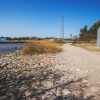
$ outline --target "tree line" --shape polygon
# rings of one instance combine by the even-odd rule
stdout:
[[[17,40],[21,41],[19,40],[32,40],[30,39],[37,40],[44,40],[53,39],[57,39],[59,38],[51,37],[43,37],[45,38],[39,37],[41,38],[37,37],[5,37],[1,36],[0,38],[6,38],[6,40],[10,41],[11,40],[15,40],[13,41]]]
[[[88,27],[86,24],[83,28],[80,29],[80,40],[87,41],[96,40],[97,38],[97,31],[100,26],[100,20],[95,23],[89,28]]]

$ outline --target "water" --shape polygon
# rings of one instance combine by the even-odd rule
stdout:
[[[13,52],[21,48],[24,44],[25,43],[2,43],[4,44],[0,44],[0,53],[11,52]]]

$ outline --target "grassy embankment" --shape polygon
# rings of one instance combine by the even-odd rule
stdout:
[[[24,54],[30,54],[43,53],[53,53],[60,52],[62,50],[60,46],[61,44],[60,45],[57,43],[55,43],[47,41],[42,41],[33,40],[29,41],[26,41],[29,43],[23,47],[22,50]]]
[[[81,48],[91,51],[95,51],[100,52],[100,48],[95,45],[97,44],[89,43],[72,43],[73,46],[81,47]]]

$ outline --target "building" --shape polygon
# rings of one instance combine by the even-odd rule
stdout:
[[[6,38],[4,37],[0,37],[0,42],[5,42],[6,40]]]

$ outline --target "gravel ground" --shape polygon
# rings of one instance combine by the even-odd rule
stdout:
[[[100,87],[100,73],[99,75],[100,70],[99,67],[100,63],[99,58],[100,60],[100,55],[84,50],[80,48],[65,44],[63,47],[63,51],[59,53],[53,54],[45,54],[27,55],[23,55],[20,51],[18,52],[8,54],[4,54],[0,55],[0,100],[100,100]]]
[[[94,83],[99,83],[100,81],[100,54],[95,52],[88,51],[78,47],[76,47],[69,45],[65,45],[64,48],[64,52],[66,52],[66,56],[69,57],[66,59],[69,59],[70,63],[67,63],[72,66],[74,66],[72,67],[76,69],[76,71],[80,71],[81,73],[79,74],[83,74],[84,77],[85,75],[88,76],[90,81]]]
[[[68,66],[72,66],[72,69],[78,73],[76,74],[81,76],[79,77],[87,77],[87,80],[90,85],[90,86],[91,87],[86,90],[86,94],[96,94],[97,91],[97,94],[100,93],[100,53],[98,52],[93,52],[85,50],[81,48],[69,45],[64,45],[64,50],[63,54],[64,52],[67,54],[64,54],[68,57],[66,59],[70,60],[69,61]],[[100,97],[98,97],[99,99],[96,98],[96,100],[99,100],[100,98]]]

